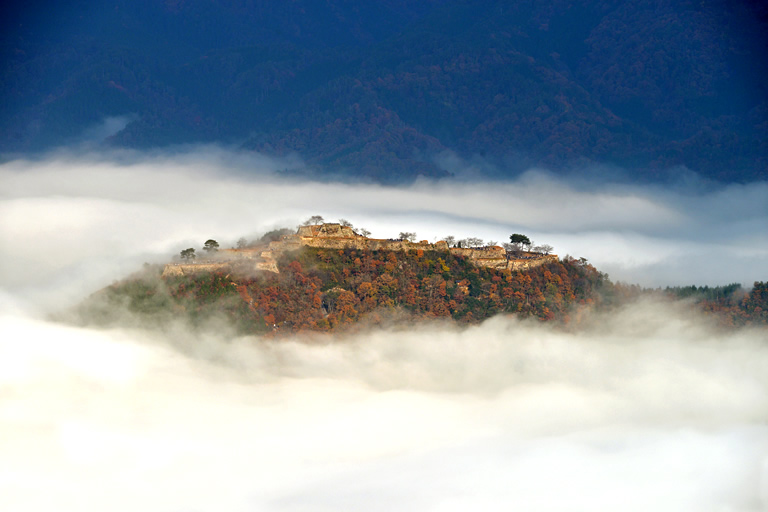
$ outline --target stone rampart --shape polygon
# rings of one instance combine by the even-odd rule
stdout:
[[[452,254],[459,255],[471,259],[501,259],[506,260],[506,253],[505,249],[499,246],[489,246],[491,247],[471,248],[461,248],[455,247],[449,249]]]
[[[223,261],[192,263],[175,263],[166,265],[162,276],[187,275],[204,272],[240,270],[244,269],[242,263],[249,261],[248,269],[268,271],[278,273],[277,260],[281,254],[298,249],[304,246],[328,249],[384,250],[393,251],[428,250],[449,251],[453,254],[467,258],[477,266],[498,269],[525,270],[558,260],[557,255],[530,255],[524,258],[508,258],[505,249],[499,246],[472,248],[449,248],[445,240],[431,244],[426,241],[417,242],[395,239],[371,239],[357,234],[349,227],[338,224],[323,224],[299,227],[296,234],[284,236],[281,240],[271,242],[265,246],[241,249],[225,249],[218,252],[216,258]]]
[[[520,271],[527,270],[549,263],[556,263],[558,259],[557,255],[541,255],[541,256],[522,259],[512,259],[508,260],[506,269]]]
[[[296,234],[300,237],[314,238],[318,237],[327,238],[366,238],[361,235],[359,235],[350,227],[335,223],[328,223],[319,225],[300,226],[298,229]]]
[[[165,265],[162,277],[177,276],[186,276],[201,273],[210,272],[225,271],[231,268],[231,262],[217,262],[215,263],[173,263]]]

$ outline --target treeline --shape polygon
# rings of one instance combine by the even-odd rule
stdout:
[[[667,287],[664,292],[673,297],[694,300],[703,311],[715,314],[722,323],[729,326],[740,326],[758,324],[768,324],[768,282],[759,281],[754,283],[752,290],[747,291],[738,283],[713,287],[703,286]]]
[[[732,283],[728,285],[711,287],[707,286],[700,286],[692,285],[688,286],[666,287],[664,292],[678,298],[692,298],[701,300],[723,302],[731,302],[744,296],[744,290],[740,283]]]

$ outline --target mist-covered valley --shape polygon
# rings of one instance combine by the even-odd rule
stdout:
[[[0,511],[226,511],[451,510],[749,512],[768,510],[768,273],[768,9],[760,2],[597,1],[345,0],[270,2],[36,0],[0,4]],[[508,268],[523,252],[492,248],[507,267],[504,271],[444,250],[402,251],[304,249],[273,263],[280,273],[161,276],[163,265],[197,251],[198,262],[237,245],[264,259],[259,242],[318,215],[379,239],[454,240],[490,247],[516,239],[532,241],[527,257],[552,251],[561,258],[519,273]]]
[[[725,329],[686,303],[641,301],[607,312],[585,313],[578,325],[561,326],[506,315],[461,328],[449,322],[393,323],[338,335],[289,335],[279,340],[234,334],[224,325],[197,331],[180,321],[161,328],[79,326],[52,320],[96,291],[150,263],[165,263],[184,249],[214,237],[224,248],[278,227],[293,227],[312,214],[348,219],[383,239],[407,230],[431,241],[450,235],[500,241],[517,231],[554,246],[556,254],[584,257],[615,279],[649,287],[763,281],[768,260],[768,184],[718,185],[694,179],[662,187],[557,177],[536,169],[512,181],[422,181],[399,187],[286,178],[277,172],[285,163],[210,146],[174,154],[147,153],[55,154],[43,159],[9,161],[0,166],[1,311],[0,316],[0,504],[7,510],[340,510],[581,510],[760,511],[768,507],[768,410],[767,389],[768,337],[764,328]]]
[[[594,327],[575,333],[555,331],[545,325],[500,318],[461,331],[449,326],[402,326],[317,344],[289,340],[225,339],[193,333],[79,329],[22,317],[2,316],[2,467],[4,507],[15,510],[333,510],[344,509],[461,510],[471,507],[502,511],[513,505],[528,510],[765,510],[768,483],[768,435],[764,367],[768,364],[764,331],[714,332],[688,312],[648,304],[595,320]]]

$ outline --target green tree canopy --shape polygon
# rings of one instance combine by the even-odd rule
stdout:
[[[510,237],[510,242],[513,244],[526,245],[530,245],[531,243],[530,238],[525,235],[515,233],[517,234],[512,234]]]
[[[180,254],[181,259],[189,261],[195,259],[196,257],[194,248],[188,248],[181,251]]]

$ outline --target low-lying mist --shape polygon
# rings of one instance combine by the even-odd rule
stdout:
[[[149,263],[160,263],[213,237],[225,247],[277,227],[292,226],[316,213],[331,221],[343,217],[383,238],[414,230],[420,239],[475,236],[502,243],[514,231],[554,246],[559,255],[583,256],[616,279],[649,285],[750,283],[768,278],[768,184],[663,187],[574,182],[533,172],[511,182],[420,182],[402,188],[289,180],[275,173],[284,163],[209,148],[176,155],[126,153],[10,161],[0,166],[0,482],[0,509],[19,511],[223,511],[452,510],[601,511],[759,511],[768,509],[768,337],[764,329],[722,330],[684,304],[638,302],[611,313],[586,315],[575,329],[501,316],[463,329],[451,324],[392,325],[351,334],[274,340],[231,335],[226,327],[198,331],[177,323],[162,329],[77,327],[53,321],[51,315],[68,309],[93,292]]]
[[[478,237],[487,242],[505,242],[512,233],[525,233],[536,243],[551,244],[557,254],[584,257],[617,280],[650,286],[741,283],[746,286],[763,279],[768,257],[768,182],[721,186],[690,180],[672,185],[636,185],[557,177],[536,170],[506,182],[424,181],[401,187],[300,180],[282,177],[276,170],[299,165],[293,161],[278,161],[209,147],[171,154],[122,152],[82,155],[56,154],[42,160],[13,160],[0,165],[0,236],[3,240],[0,284],[38,304],[51,297],[53,287],[69,296],[57,298],[52,304],[82,296],[147,262],[163,262],[186,247],[200,248],[211,237],[227,248],[241,237],[251,238],[276,227],[293,227],[315,213],[332,222],[342,217],[384,239],[404,231],[415,232],[418,238],[435,241],[447,236]],[[70,278],[76,275],[82,287],[73,290]]]
[[[222,337],[185,331],[102,330],[67,327],[20,315],[0,316],[0,415],[0,502],[6,510],[374,510],[561,510],[761,511],[768,505],[768,373],[768,348],[764,331],[718,331],[686,309],[641,302],[609,316],[596,316],[579,332],[558,331],[543,324],[502,317],[462,330],[449,325],[394,326],[336,339],[272,340]]]

